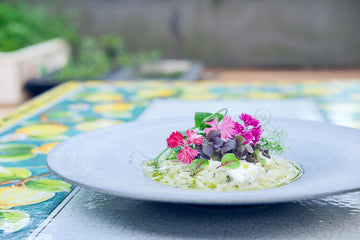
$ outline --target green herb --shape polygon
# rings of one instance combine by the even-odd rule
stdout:
[[[259,162],[263,165],[267,164],[266,163],[266,159],[261,157],[260,159],[259,157]]]
[[[284,129],[280,127],[278,128],[273,127],[270,123],[271,115],[270,111],[269,111],[265,109],[261,109],[257,111],[256,116],[261,122],[264,132],[259,142],[260,146],[261,144],[262,149],[266,149],[271,151],[271,153],[274,153],[280,155],[287,151],[290,147],[285,146],[285,138],[286,140],[288,134],[287,133]]]
[[[260,150],[258,149],[256,149],[253,154],[253,155],[257,161],[258,161],[263,165],[267,164],[266,163],[266,159],[262,157],[261,158]]]
[[[200,130],[204,130],[206,127],[207,126],[205,122],[203,122],[205,121],[203,120],[210,116],[213,114],[206,112],[196,112],[195,115],[195,128],[199,128]]]
[[[209,117],[205,119],[207,122],[212,121],[216,118],[218,118],[218,122],[220,122],[224,117],[224,115],[219,113],[215,113],[213,114]]]
[[[268,149],[272,152],[280,155],[281,154],[282,154],[289,148],[285,147],[285,143],[281,136],[277,135],[272,135],[274,136],[266,137],[262,137],[260,141],[261,144],[264,149]]]
[[[196,112],[195,115],[195,127],[194,127],[191,129],[199,128],[199,130],[204,130],[207,126],[206,122],[208,122],[214,120],[217,116],[219,123],[223,118],[226,114],[227,114],[228,110],[227,108],[224,108],[213,114],[212,114],[208,112]],[[220,113],[224,111],[226,112],[223,114]]]
[[[192,173],[191,175],[193,176],[198,172],[204,167],[209,164],[209,161],[206,159],[194,159],[189,166],[190,168],[191,173]]]
[[[231,182],[231,177],[228,175],[226,175],[226,182],[229,183]]]
[[[170,149],[168,148],[167,148],[163,150],[153,161],[155,165],[156,170],[158,167],[159,169],[159,158],[168,150]]]
[[[218,167],[216,168],[224,167],[230,169],[235,169],[240,167],[240,162],[235,155],[236,154],[230,153],[228,153],[224,155],[221,160],[221,165]]]

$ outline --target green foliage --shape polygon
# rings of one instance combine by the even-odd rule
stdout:
[[[70,40],[74,38],[75,34],[75,29],[64,16],[57,15],[53,14],[46,10],[46,6],[39,7],[35,7],[24,1],[13,1],[0,3],[0,50],[5,52],[12,51],[53,38],[60,37]]]
[[[76,80],[90,80],[103,78],[105,74],[112,70],[121,66],[136,66],[146,61],[155,60],[159,58],[159,53],[156,51],[132,53],[125,47],[121,38],[116,35],[106,35],[98,38],[87,36],[80,37],[74,42],[72,47],[73,51],[73,55],[71,60],[65,68],[50,77],[53,81]]]
[[[267,149],[271,152],[280,155],[287,151],[288,149],[289,148],[285,146],[285,140],[287,137],[287,132],[283,129],[282,128],[272,129],[268,126],[266,129],[264,136],[262,137],[261,138],[259,142],[263,149]]]
[[[191,171],[193,177],[197,172],[198,172],[204,167],[209,164],[209,161],[206,159],[194,159],[189,166],[190,167],[190,171]]]
[[[263,149],[268,149],[271,153],[280,155],[287,151],[290,148],[286,146],[285,141],[288,136],[287,131],[280,127],[278,128],[273,127],[270,123],[271,117],[271,113],[269,110],[265,109],[260,109],[256,112],[255,117],[260,120],[262,127],[264,130],[264,132],[259,142]]]
[[[224,108],[213,114],[212,113],[204,112],[196,112],[195,115],[195,128],[199,128],[199,130],[204,130],[207,126],[208,125],[204,122],[208,122],[213,120],[216,118],[218,118],[219,123],[224,117],[227,113],[227,108]],[[223,114],[220,113],[224,111],[226,112]]]
[[[206,122],[212,121],[216,118],[218,118],[218,122],[220,122],[224,117],[224,115],[217,112],[217,113],[212,114],[212,115],[205,119]]]
[[[199,130],[203,130],[205,129],[207,125],[205,124],[204,119],[205,119],[213,114],[206,112],[196,112],[195,115],[195,127],[201,129]]]
[[[235,169],[240,167],[240,162],[235,155],[236,154],[230,153],[228,153],[224,155],[221,160],[221,165],[219,166],[224,167],[230,169]]]
[[[108,35],[99,37],[81,36],[77,34],[77,28],[70,21],[69,17],[64,15],[55,14],[49,10],[50,3],[35,6],[31,5],[25,0],[19,0],[0,3],[0,51],[12,51],[47,40],[58,37],[65,38],[71,45],[73,53],[70,61],[66,67],[50,77],[53,82],[68,80],[88,80],[104,78],[105,74],[112,70],[121,66],[136,66],[150,60],[156,60],[160,58],[159,52],[155,50],[151,51],[142,51],[134,53],[124,46],[122,39],[118,36],[114,35]],[[47,71],[43,70],[43,76],[48,75]]]
[[[257,160],[263,165],[267,164],[266,163],[266,159],[262,157],[261,158],[260,150],[258,149],[256,149],[253,154],[256,160]]]
[[[165,73],[158,72],[152,73],[140,73],[139,76],[143,78],[163,79],[177,79],[181,77],[184,73],[184,71],[175,71],[177,72]]]

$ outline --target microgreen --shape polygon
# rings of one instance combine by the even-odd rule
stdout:
[[[261,156],[260,151],[261,150],[257,149],[253,152],[255,153],[253,154],[256,160],[258,161],[263,165],[267,164],[266,163],[266,159]]]
[[[287,137],[287,132],[282,128],[281,127],[277,128],[273,127],[270,123],[271,115],[270,111],[265,109],[261,109],[256,112],[255,117],[261,121],[262,127],[264,130],[264,132],[259,142],[263,149],[267,149],[271,151],[273,153],[280,155],[287,151],[289,147],[285,147],[285,141],[284,141]]]
[[[167,148],[163,150],[153,161],[155,165],[155,168],[159,168],[159,159],[165,152],[169,150],[169,148]]]
[[[189,166],[190,168],[191,174],[192,172],[191,176],[193,176],[198,172],[204,167],[209,164],[209,161],[206,159],[194,159]]]
[[[266,149],[270,150],[271,152],[279,155],[282,154],[288,150],[288,147],[285,146],[285,141],[283,140],[287,138],[287,133],[284,129],[280,128],[276,128],[276,129],[269,125],[266,129],[266,134],[260,139],[260,143],[263,148]]]
[[[262,165],[265,165],[266,163],[266,159],[261,157],[260,156],[259,161]]]
[[[218,121],[221,121],[227,113],[228,111],[227,107],[222,109],[213,114],[208,112],[196,112],[195,115],[195,127],[194,127],[191,129],[198,128],[200,129],[198,130],[204,130],[207,126],[206,122],[208,122],[213,120],[218,117]],[[223,112],[225,112],[224,114],[220,114]]]
[[[139,151],[135,151],[129,155],[129,163],[133,163],[134,159],[137,159],[133,156],[136,154],[138,154],[142,157],[146,159],[151,160],[152,158],[145,155]]]
[[[210,116],[206,118],[205,119],[204,121],[208,122],[212,121],[216,118],[217,118],[219,122],[224,118],[224,115],[219,113],[215,113]]]
[[[199,128],[200,130],[204,130],[206,128],[206,124],[204,120],[205,119],[213,114],[206,112],[196,112],[195,115],[195,128]]]
[[[174,149],[173,147],[173,152],[178,153],[181,149],[181,147],[175,147]]]
[[[224,155],[221,160],[221,165],[218,167],[216,168],[224,167],[230,169],[235,169],[240,167],[240,162],[235,155],[236,154],[230,153],[228,153]]]
[[[231,182],[231,177],[228,175],[226,175],[226,181],[227,183]]]
[[[263,127],[269,124],[270,122],[271,116],[271,112],[269,110],[265,109],[258,109],[256,113],[254,114],[255,118],[259,120],[261,123],[261,124]]]

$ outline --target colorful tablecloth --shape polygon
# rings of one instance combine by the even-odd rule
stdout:
[[[64,204],[63,200],[74,192],[74,187],[51,174],[46,166],[46,155],[51,148],[61,141],[82,132],[135,120],[147,107],[155,99],[183,99],[196,101],[201,100],[228,99],[297,99],[310,98],[316,102],[327,121],[334,123],[351,127],[360,128],[360,82],[355,80],[346,81],[314,82],[308,81],[300,83],[284,82],[261,82],[247,83],[229,82],[225,83],[211,82],[188,83],[182,82],[118,82],[106,83],[100,82],[70,83],[64,84],[24,105],[0,121],[0,239],[24,239],[28,236],[52,213],[55,208]]]

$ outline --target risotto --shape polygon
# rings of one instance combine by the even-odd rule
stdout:
[[[147,161],[143,162],[143,166],[144,172],[147,177],[156,181],[170,186],[188,189],[209,190],[225,191],[242,190],[255,190],[278,187],[289,183],[300,177],[302,172],[300,167],[289,161],[279,158],[273,158],[267,160],[264,166],[259,162],[255,164],[253,163],[249,163],[243,160],[240,161],[241,165],[237,169],[218,168],[222,163],[218,161],[209,160],[209,164],[201,169],[194,177],[192,174],[189,165],[185,165],[178,161],[160,160],[159,164],[159,168],[156,168],[152,161]]]

